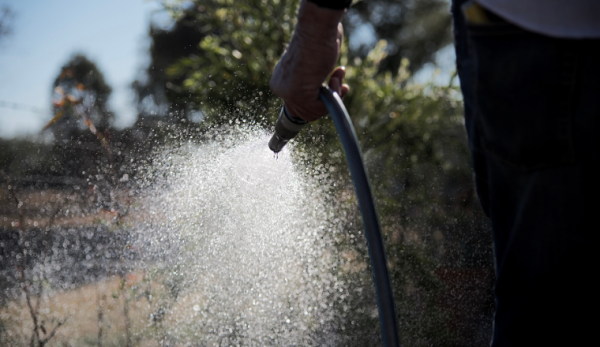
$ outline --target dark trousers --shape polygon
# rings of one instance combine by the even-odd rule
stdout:
[[[484,211],[491,218],[497,279],[495,285],[496,308],[492,346],[572,346],[600,343],[593,340],[598,324],[599,279],[600,185],[600,40],[573,40],[552,38],[524,30],[501,19],[491,24],[477,25],[465,23],[460,7],[464,1],[456,0],[453,4],[454,25],[458,72],[464,97],[465,119],[472,156],[476,188]]]

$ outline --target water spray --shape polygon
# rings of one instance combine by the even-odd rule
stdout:
[[[365,230],[365,234],[373,272],[383,343],[387,347],[393,347],[400,346],[394,300],[380,224],[370,183],[356,134],[349,115],[339,95],[324,84],[320,89],[319,98],[325,105],[333,120],[348,163],[357,196]],[[269,142],[269,148],[276,153],[282,150],[286,143],[297,135],[308,122],[290,116],[286,111],[284,106],[276,123],[275,132]]]

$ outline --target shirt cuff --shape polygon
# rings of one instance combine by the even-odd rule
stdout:
[[[332,9],[340,10],[348,8],[351,4],[353,0],[307,0],[321,7]]]

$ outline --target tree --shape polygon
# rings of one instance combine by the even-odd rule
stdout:
[[[212,111],[224,107],[230,115],[241,114],[263,124],[271,124],[271,115],[280,102],[270,92],[268,81],[274,67],[290,39],[294,27],[298,0],[266,1],[253,0],[238,2],[227,0],[198,0],[189,2],[176,1],[165,5],[165,10],[173,15],[173,28],[161,29],[151,24],[150,34],[152,45],[150,50],[151,60],[144,77],[133,83],[133,87],[137,94],[139,114],[143,117],[154,114],[166,115],[171,119],[184,119],[195,113],[210,119]],[[374,28],[373,40],[386,39],[388,54],[379,66],[382,72],[386,71],[397,72],[402,58],[408,58],[411,62],[410,68],[413,72],[432,59],[437,50],[450,42],[449,26],[451,21],[446,2],[442,0],[413,1],[409,0],[372,0],[357,3],[351,7],[344,21],[347,36],[351,38],[363,35],[364,25]],[[349,50],[349,58],[359,57],[364,59],[372,46],[359,46]]]
[[[184,78],[173,77],[167,74],[167,70],[181,58],[201,54],[198,44],[211,29],[199,25],[196,16],[206,10],[201,6],[192,6],[186,8],[178,15],[171,28],[166,29],[153,22],[150,23],[149,36],[151,41],[150,52],[150,62],[142,77],[132,83],[132,88],[136,94],[139,117],[165,116],[170,122],[188,118],[189,108],[181,99],[185,100],[188,93],[180,88]]]
[[[374,33],[373,44],[382,39],[388,42],[386,58],[380,64],[380,72],[387,71],[395,74],[400,67],[403,57],[411,62],[409,69],[413,72],[419,70],[424,64],[432,61],[436,52],[441,48],[452,42],[450,27],[451,19],[448,2],[444,0],[367,0],[357,2],[350,8],[344,20],[345,27],[350,37],[360,34],[361,30],[371,29]],[[362,45],[350,50],[350,57],[359,57],[364,58],[373,47],[369,45]]]
[[[287,43],[290,39],[294,28],[298,0],[252,0],[241,2],[226,0],[196,1],[197,6],[201,5],[204,10],[197,14],[197,22],[212,31],[199,42],[201,54],[183,57],[166,72],[171,76],[183,79],[180,89],[188,91],[188,99],[183,101],[193,103],[207,115],[209,119],[219,122],[219,116],[211,117],[211,113],[227,112],[230,118],[243,115],[244,119],[265,124],[271,124],[275,107],[281,103],[269,90],[269,78]]]
[[[0,39],[9,34],[12,32],[12,21],[14,17],[14,12],[7,6],[3,6],[0,10]]]
[[[270,74],[291,36],[298,0],[268,1],[255,0],[240,2],[224,0],[197,1],[184,5],[165,6],[166,10],[174,14],[173,28],[164,30],[151,26],[150,35],[152,40],[151,61],[144,77],[133,83],[133,87],[137,94],[139,114],[142,118],[154,113],[164,113],[171,119],[186,119],[194,112],[212,120],[211,113],[225,110],[229,113],[241,114],[259,105],[263,116],[277,101],[270,92],[268,81]],[[258,114],[253,120],[261,118]]]
[[[87,128],[102,141],[105,141],[103,133],[112,123],[114,116],[107,106],[107,101],[113,89],[106,83],[103,75],[97,67],[95,63],[91,61],[83,54],[76,54],[62,67],[59,74],[54,80],[52,94],[53,111],[54,117],[50,120],[45,129],[52,127],[55,137],[61,139],[70,139],[83,129]]]
[[[51,129],[56,140],[52,150],[57,164],[51,166],[53,175],[72,176],[78,176],[91,170],[101,171],[104,175],[116,167],[111,164],[114,160],[109,142],[111,136],[109,131],[114,115],[108,108],[107,102],[112,90],[105,80],[97,65],[82,54],[75,54],[61,69],[52,86],[52,107],[54,116],[45,126],[42,130]]]

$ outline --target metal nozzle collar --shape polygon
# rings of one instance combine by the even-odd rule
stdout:
[[[285,106],[283,106],[277,121],[275,125],[275,131],[269,143],[269,148],[276,153],[282,150],[286,143],[297,135],[299,132],[308,122],[302,119],[298,118],[291,117],[285,108]]]

